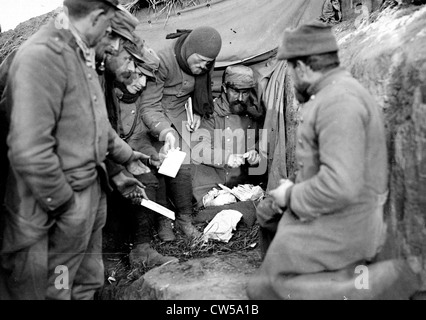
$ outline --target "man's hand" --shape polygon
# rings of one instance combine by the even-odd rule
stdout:
[[[149,200],[145,192],[145,186],[139,181],[136,178],[127,176],[122,172],[121,172],[113,177],[112,176],[112,180],[120,194],[127,198],[133,199],[134,198],[143,198]]]
[[[286,199],[286,192],[290,187],[294,185],[294,184],[291,180],[287,179],[281,179],[280,182],[280,186],[273,190],[269,191],[269,195],[273,198],[274,202],[280,207],[283,208],[287,206]]]
[[[139,160],[144,159],[148,159],[151,157],[137,151],[133,151],[133,155],[131,157],[127,162],[125,165],[127,170],[132,174],[135,175],[139,175],[150,172],[150,169],[146,166]]]
[[[247,159],[248,163],[251,165],[255,165],[259,163],[260,161],[260,157],[257,151],[256,150],[253,150],[246,152],[243,157]]]
[[[237,168],[244,164],[245,160],[243,156],[244,155],[232,154],[228,157],[227,165],[232,168]]]
[[[175,135],[173,132],[169,132],[166,134],[164,146],[162,149],[162,153],[167,154],[168,151],[171,150],[175,149],[176,139]]]
[[[149,161],[150,165],[156,167],[158,169],[161,165],[164,159],[164,157],[162,160],[158,154],[154,155],[152,155]]]
[[[194,132],[200,127],[201,123],[201,116],[197,114],[193,114],[193,119],[192,123],[187,123],[186,127],[189,132]]]

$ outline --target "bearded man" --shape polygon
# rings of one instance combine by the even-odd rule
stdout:
[[[217,187],[219,183],[231,188],[240,184],[251,183],[254,179],[249,174],[249,167],[259,164],[260,158],[257,148],[257,143],[259,139],[259,131],[263,126],[264,110],[257,101],[255,89],[256,83],[252,69],[242,65],[228,66],[223,75],[221,96],[214,100],[214,115],[208,119],[203,119],[197,134],[199,141],[194,142],[191,155],[193,163],[193,193],[199,207],[203,206],[202,199],[212,188]]]

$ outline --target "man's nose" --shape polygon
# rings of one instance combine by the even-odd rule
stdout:
[[[120,42],[119,38],[117,38],[113,40],[110,43],[110,45],[114,51],[118,53],[120,46]]]
[[[136,69],[134,61],[130,61],[128,67],[128,71],[132,72],[136,72]]]
[[[242,92],[239,92],[238,95],[238,99],[239,101],[243,101],[243,96]]]
[[[147,80],[146,76],[143,75],[140,80],[140,83],[142,87],[146,87],[146,84]]]

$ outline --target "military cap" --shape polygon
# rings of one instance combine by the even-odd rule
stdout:
[[[228,66],[225,71],[224,80],[225,85],[226,85],[238,90],[254,88],[256,84],[254,77],[254,74],[252,69],[246,66],[240,65],[233,66]]]
[[[331,52],[338,51],[338,46],[334,33],[333,35],[332,27],[322,22],[316,20],[300,26],[294,29],[286,29],[284,32],[284,37],[281,45],[278,50],[277,57],[280,60],[289,59]]]
[[[111,26],[112,30],[120,36],[134,43],[136,42],[132,34],[136,27],[139,23],[139,20],[130,13],[130,12],[120,5],[118,5],[119,10],[116,11],[114,16],[111,21]]]
[[[115,9],[119,9],[119,1],[117,0],[102,0],[100,1],[107,2],[105,3],[112,5],[110,6],[117,8]],[[92,0],[88,0],[90,1]]]
[[[145,44],[141,43],[136,44],[128,42],[124,44],[124,48],[131,54],[134,59],[136,64],[142,71],[146,75],[151,77],[155,77],[155,74],[159,67],[160,60],[158,56],[155,51],[151,48],[147,47]]]
[[[119,9],[119,1],[117,0],[66,0],[69,2],[103,2],[115,8],[115,9]]]

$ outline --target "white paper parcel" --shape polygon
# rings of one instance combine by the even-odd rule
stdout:
[[[210,239],[222,241],[228,243],[232,236],[232,231],[236,230],[237,225],[243,215],[239,211],[233,210],[223,210],[216,215],[209,223],[204,230],[203,240],[206,242]]]

